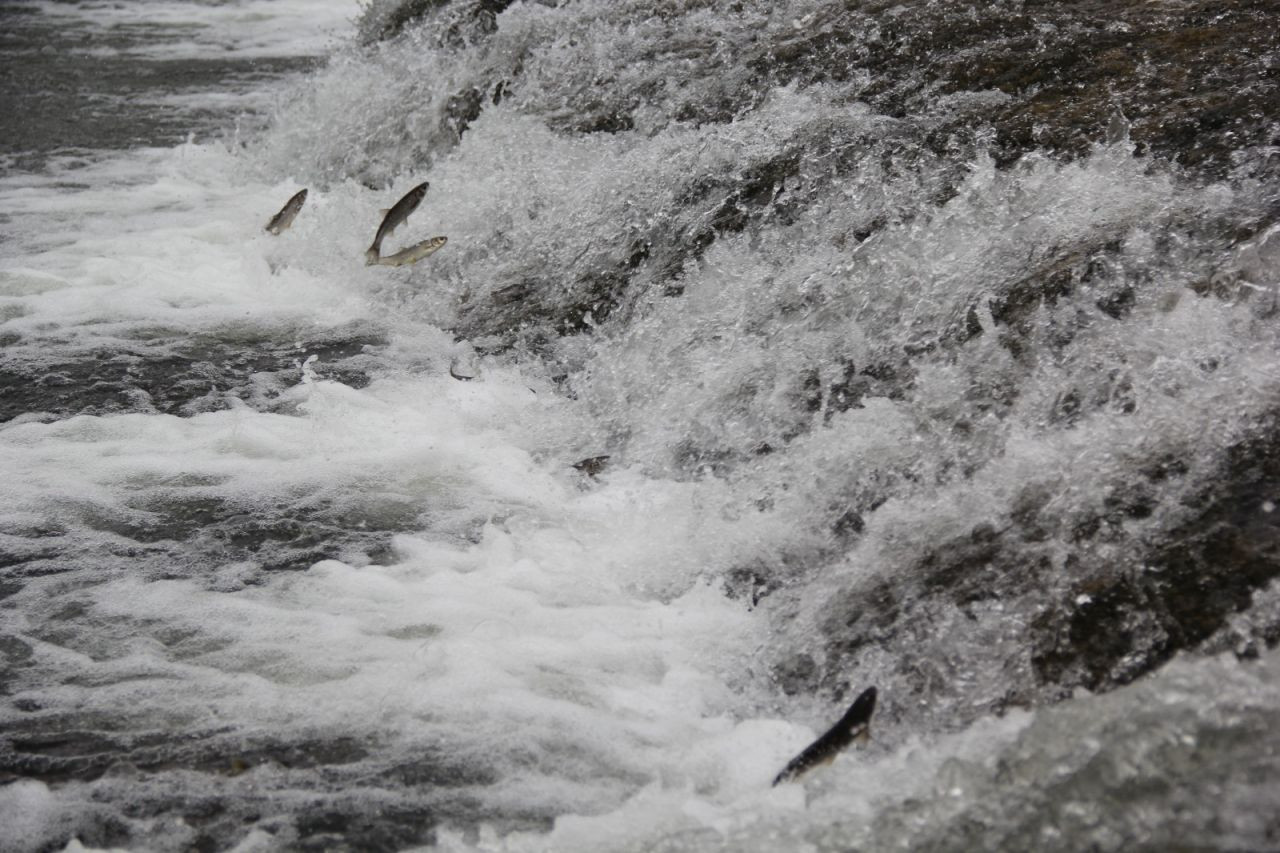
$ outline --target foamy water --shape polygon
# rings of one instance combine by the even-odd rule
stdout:
[[[245,406],[188,417],[141,413],[51,421],[27,416],[3,429],[5,533],[12,538],[55,524],[63,535],[110,548],[113,524],[144,523],[152,508],[212,499],[244,510],[319,501],[338,505],[343,519],[417,519],[423,531],[393,536],[388,565],[375,565],[357,548],[343,561],[323,561],[302,574],[270,578],[253,564],[207,562],[163,568],[195,577],[163,580],[126,564],[86,565],[28,581],[6,620],[9,630],[39,635],[74,600],[94,614],[84,628],[34,645],[36,660],[59,671],[64,685],[26,685],[26,701],[80,715],[126,715],[149,730],[213,733],[229,723],[238,731],[296,735],[299,730],[374,741],[385,760],[427,750],[467,759],[499,780],[483,790],[497,810],[553,814],[616,808],[636,781],[660,776],[673,785],[763,785],[809,733],[800,726],[743,719],[752,655],[762,641],[763,620],[699,575],[728,558],[736,524],[721,517],[722,484],[662,482],[623,468],[597,484],[572,469],[591,431],[585,407],[565,401],[544,378],[504,364],[485,365],[481,381],[461,384],[445,372],[457,345],[437,329],[397,320],[374,294],[388,287],[386,271],[364,268],[353,245],[316,256],[308,248],[345,232],[345,212],[377,202],[365,191],[311,201],[304,220],[278,240],[261,233],[261,219],[292,187],[216,183],[235,171],[233,159],[218,149],[190,146],[148,157],[153,183],[131,186],[133,162],[91,166],[93,190],[51,196],[33,179],[14,180],[5,194],[27,207],[23,222],[49,224],[101,210],[85,233],[3,270],[12,332],[66,349],[101,347],[151,331],[305,335],[309,325],[367,320],[382,323],[421,366],[378,379],[362,390],[311,378],[305,346],[297,351],[301,383],[286,391],[287,416]],[[750,760],[737,756],[742,740],[764,745]]]
[[[423,36],[340,57],[301,88],[262,94],[284,104],[269,135],[246,150],[212,142],[53,163],[46,173],[0,177],[0,207],[10,214],[0,266],[0,335],[11,363],[75,388],[75,365],[132,352],[140,365],[170,359],[188,391],[174,404],[157,387],[80,414],[32,409],[0,427],[0,544],[16,558],[0,617],[11,663],[0,724],[29,755],[92,757],[0,788],[0,831],[14,850],[79,849],[79,842],[136,849],[297,849],[363,834],[371,849],[561,850],[1119,849],[1152,838],[1249,847],[1265,834],[1276,700],[1278,659],[1181,658],[1135,685],[1033,711],[1025,628],[1039,613],[1026,597],[919,606],[925,616],[835,659],[845,590],[880,581],[909,605],[924,582],[900,572],[981,521],[1004,526],[1031,487],[1045,491],[1044,526],[1069,526],[1105,504],[1145,458],[1186,459],[1188,482],[1207,481],[1280,390],[1275,326],[1258,298],[1200,299],[1187,289],[1214,267],[1265,293],[1280,283],[1280,261],[1266,235],[1213,259],[1175,245],[1200,224],[1265,206],[1266,187],[1191,181],[1113,139],[1072,164],[1035,156],[1006,171],[977,151],[941,202],[920,191],[957,170],[944,162],[901,171],[872,156],[855,178],[824,178],[830,148],[810,147],[789,219],[718,236],[703,253],[679,259],[678,295],[661,291],[665,247],[717,217],[722,198],[699,198],[690,176],[726,181],[796,145],[848,132],[870,147],[894,145],[895,124],[824,89],[777,88],[748,116],[722,125],[651,124],[634,133],[569,135],[555,125],[556,80],[539,82],[517,103],[490,103],[460,136],[438,131],[448,98],[523,44],[535,69],[579,56],[573,28],[543,44],[557,22],[610,34],[630,12],[586,2],[566,10],[521,3],[502,14],[495,48],[424,46]],[[356,12],[347,3],[50,4],[41,11],[103,26],[192,25],[148,49],[159,56],[312,54]],[[1009,284],[1102,235],[1121,234],[1115,263],[1141,273],[1131,312],[1110,319],[1094,303],[1126,273],[1098,274],[1095,293],[1035,309],[1043,356],[1018,359],[999,346],[990,306]],[[829,691],[799,691],[779,673],[801,656],[842,670],[847,693],[875,683],[882,693],[872,744],[793,784],[769,786],[780,767],[844,711]],[[406,270],[364,266],[380,210],[426,179],[428,198],[383,251],[444,233],[444,250]],[[629,263],[655,283],[581,317],[586,333],[555,339],[537,318],[581,307],[602,275]],[[868,378],[855,406],[846,366],[884,360],[887,343],[940,350],[920,363],[906,394]],[[274,238],[266,220],[303,185],[310,198],[291,229]],[[267,352],[228,385],[219,368],[240,350]],[[545,311],[504,339],[500,319],[533,303]],[[941,340],[968,321],[986,332],[945,354]],[[477,347],[478,378],[459,382],[448,366]],[[1059,418],[1065,388],[1086,401],[1077,420]],[[531,292],[508,309],[496,295],[515,281]],[[1204,809],[1223,790],[1227,801],[1214,834]],[[1127,522],[1155,536],[1182,517]],[[572,465],[610,453],[598,478]],[[1079,568],[1055,554],[1064,591]]]

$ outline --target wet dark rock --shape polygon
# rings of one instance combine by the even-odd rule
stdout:
[[[634,129],[634,121],[628,113],[616,111],[604,111],[593,115],[585,121],[576,124],[576,131],[583,133],[616,133]]]
[[[366,43],[374,41],[390,39],[400,34],[407,26],[421,19],[430,12],[441,8],[449,4],[452,0],[405,0],[390,8],[387,12],[379,15],[372,9],[367,11],[361,23],[362,38]]]
[[[803,160],[798,150],[785,150],[767,159],[749,166],[734,176],[732,182],[696,182],[688,190],[686,204],[700,205],[701,199],[712,198],[721,199],[705,228],[694,235],[695,245],[708,244],[721,232],[734,233],[740,232],[754,219],[770,207],[777,198],[787,178],[796,175]]]
[[[962,604],[981,599],[995,597],[1011,593],[1010,582],[1017,584],[1018,576],[1014,571],[1025,571],[1030,568],[1022,562],[1027,558],[1005,541],[1002,533],[989,524],[979,524],[966,534],[927,548],[917,565],[923,587],[926,591],[945,590],[958,603]]]
[[[735,567],[726,572],[723,579],[725,594],[732,598],[746,601],[752,609],[774,590],[773,584],[777,574],[771,567],[761,564]]]
[[[865,520],[862,513],[852,509],[848,509],[840,513],[832,525],[832,532],[843,540],[851,539],[864,531],[865,527]]]
[[[1071,687],[1108,690],[1154,670],[1177,653],[1232,641],[1239,654],[1257,653],[1253,638],[1230,640],[1224,632],[1280,574],[1280,457],[1273,418],[1227,449],[1218,467],[1191,480],[1185,461],[1164,454],[1139,465],[1136,479],[1116,483],[1095,513],[1083,519],[1060,515],[1051,509],[1052,491],[1033,485],[1014,495],[1002,523],[981,523],[946,541],[913,543],[893,578],[874,576],[849,585],[825,602],[819,635],[826,638],[822,662],[813,678],[816,688],[835,695],[843,689],[844,677],[871,648],[894,659],[899,680],[895,687],[939,704],[956,690],[940,672],[975,665],[976,649],[964,649],[965,622],[941,630],[953,616],[995,607],[999,612],[1025,614],[1022,623],[1000,620],[1027,656],[1016,655],[1005,664],[1004,691],[964,714],[991,713],[1016,696],[1017,703],[1053,701],[1069,694]],[[1280,628],[1263,618],[1255,631],[1258,643],[1280,641]],[[939,630],[954,639],[939,645]]]
[[[907,361],[894,365],[887,360],[861,366],[847,361],[840,367],[840,377],[824,385],[820,371],[815,368],[806,373],[802,380],[803,401],[799,407],[810,414],[824,411],[824,422],[830,422],[833,416],[851,409],[863,408],[863,399],[869,397],[884,397],[890,399],[901,399],[912,383],[912,368]]]
[[[867,644],[889,638],[901,613],[900,594],[891,583],[883,579],[874,579],[865,586],[841,591],[833,603],[829,636],[834,640],[833,650],[838,660]],[[832,673],[823,673],[823,680],[838,678]]]
[[[1055,605],[1037,620],[1034,664],[1042,681],[1100,689],[1126,682],[1164,662],[1177,651],[1196,647],[1222,628],[1230,617],[1249,608],[1255,592],[1280,575],[1280,511],[1265,509],[1280,491],[1280,457],[1274,431],[1269,430],[1232,448],[1219,480],[1187,501],[1202,507],[1194,517],[1173,529],[1122,573],[1087,577],[1073,586],[1067,601]],[[1150,509],[1144,501],[1138,517],[1146,517]]]
[[[434,26],[439,30],[438,37],[441,43],[454,46],[477,41],[493,33],[497,27],[496,17],[515,0],[402,0],[393,4],[369,5],[359,23],[360,38],[365,44],[392,39],[419,22],[428,21],[428,26]]]
[[[1126,129],[1140,152],[1171,159],[1209,174],[1224,174],[1241,148],[1275,143],[1271,119],[1280,104],[1280,76],[1268,60],[1280,46],[1270,0],[1199,0],[1172,6],[1130,0],[1120,3],[993,3],[965,7],[878,1],[858,4],[829,3],[816,9],[801,23],[771,19],[767,8],[725,19],[726,37],[741,47],[731,64],[711,38],[703,46],[675,38],[654,41],[645,61],[659,63],[665,59],[698,69],[713,85],[692,88],[688,97],[662,100],[651,77],[610,75],[602,65],[593,85],[571,92],[569,107],[551,121],[582,133],[627,129],[635,105],[668,105],[669,120],[697,124],[729,122],[755,108],[774,86],[837,85],[886,116],[920,122],[928,146],[941,153],[958,138],[991,128],[1000,161],[1010,163],[1032,149],[1077,156],[1097,142],[1121,139]],[[493,17],[510,3],[505,0],[445,3],[441,0],[408,0],[383,13],[369,12],[361,27],[367,39],[391,38],[413,22],[426,19],[446,43],[474,42],[491,32]],[[968,108],[953,99],[939,112],[938,96],[1000,93]]]
[[[479,117],[483,107],[483,94],[478,88],[472,87],[455,94],[446,101],[443,120],[444,127],[459,141],[463,134],[474,120]]]
[[[784,49],[771,51],[760,66],[777,79],[811,82],[846,77],[851,69],[866,69],[872,76],[861,96],[891,115],[907,116],[925,110],[938,93],[999,91],[1007,101],[961,118],[933,132],[939,142],[960,126],[992,126],[1003,161],[1010,162],[1030,150],[1048,150],[1076,156],[1101,139],[1117,107],[1132,124],[1130,136],[1141,150],[1219,175],[1232,166],[1232,154],[1244,147],[1270,143],[1274,132],[1267,118],[1280,106],[1280,78],[1264,59],[1280,46],[1273,5],[1265,0],[1239,3],[1203,0],[1169,7],[1146,3],[999,3],[966,7],[873,3],[830,14],[829,26],[799,34]],[[857,38],[858,32],[875,32],[879,38]]]

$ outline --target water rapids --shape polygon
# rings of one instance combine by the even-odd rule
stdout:
[[[156,90],[146,97],[223,130],[173,145],[171,113],[146,145],[127,135],[142,111],[35,158],[24,135],[0,182],[0,848],[27,851],[121,848],[136,850],[1280,850],[1280,451],[1280,13],[1271,2],[831,2],[827,0],[376,0],[369,4],[166,1],[160,4],[28,4],[31,14],[85,36],[68,54],[187,68],[218,52],[217,87]],[[870,744],[793,783],[769,787],[774,774],[871,684],[880,691]],[[381,210],[425,180],[430,192],[384,252],[446,234],[448,245],[412,267],[363,264]],[[279,237],[262,231],[269,217],[304,186],[307,206]]]

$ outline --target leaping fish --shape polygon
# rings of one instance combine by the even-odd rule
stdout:
[[[369,264],[396,266],[410,265],[432,254],[444,246],[448,238],[444,236],[437,236],[420,242],[390,255],[383,257],[379,256],[374,260],[368,261]]]
[[[423,182],[410,190],[387,211],[376,233],[372,244],[366,252],[366,264],[371,265],[380,263],[381,247],[384,238],[407,220],[420,204],[428,190],[429,182]]]
[[[303,206],[307,198],[308,190],[304,188],[290,198],[278,213],[274,215],[264,229],[273,235],[278,235],[289,228]]]
[[[877,692],[875,687],[870,687],[860,695],[841,719],[830,729],[790,761],[774,779],[773,786],[796,779],[814,767],[830,763],[838,753],[855,740],[864,741],[869,738],[869,723],[875,707]]]

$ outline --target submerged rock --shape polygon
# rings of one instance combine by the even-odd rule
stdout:
[[[812,688],[844,693],[849,672],[864,671],[869,659],[882,660],[895,673],[897,690],[946,711],[925,713],[930,719],[956,713],[953,723],[1011,706],[1060,700],[1077,687],[1106,691],[1150,673],[1182,650],[1213,649],[1221,632],[1258,603],[1261,635],[1235,641],[1245,655],[1280,638],[1274,627],[1280,616],[1264,593],[1280,574],[1280,520],[1270,504],[1280,489],[1280,456],[1275,449],[1275,420],[1267,420],[1225,451],[1219,466],[1189,478],[1184,467],[1155,463],[1148,468],[1148,488],[1129,488],[1129,498],[1121,498],[1121,483],[1096,516],[1074,521],[1049,507],[1052,492],[1025,489],[998,527],[987,522],[942,542],[902,543],[905,562],[847,587],[820,607],[824,667],[812,679]],[[946,683],[945,672],[958,672],[981,689]],[[998,648],[980,650],[981,639],[993,630],[1002,636]]]
[[[1189,519],[1139,547],[1127,550],[1123,566],[1094,566],[1068,591],[1066,601],[1052,604],[1033,622],[1034,664],[1038,677],[1046,683],[1102,689],[1126,682],[1158,666],[1179,650],[1197,648],[1223,628],[1232,617],[1249,609],[1255,596],[1280,575],[1280,517],[1273,502],[1280,491],[1280,456],[1275,443],[1276,427],[1273,420],[1251,437],[1229,449],[1219,477],[1181,500],[1194,510]],[[1128,506],[1120,510],[1130,517],[1144,518],[1153,508]],[[1272,644],[1280,637],[1261,638]]]

